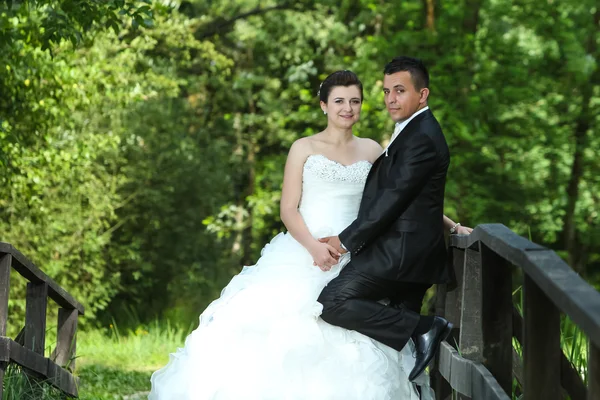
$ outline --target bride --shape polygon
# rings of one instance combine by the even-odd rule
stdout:
[[[372,164],[382,153],[382,147],[374,141],[354,136],[351,129],[359,119],[362,101],[362,84],[353,72],[339,70],[326,78],[320,89],[321,108],[327,116],[327,129],[317,134],[297,140],[291,147],[285,167],[281,204],[281,218],[288,230],[286,234],[281,233],[265,246],[256,265],[244,268],[223,290],[221,296],[210,304],[200,317],[200,326],[186,338],[185,347],[171,355],[168,365],[152,374],[150,400],[400,400],[433,399],[428,377],[425,373],[413,384],[407,378],[414,365],[410,343],[400,353],[357,332],[330,325],[319,318],[323,306],[316,301],[322,290],[349,261],[349,253],[340,256],[334,248],[317,240],[322,237],[336,235],[356,218],[365,181]],[[452,226],[452,221],[446,219],[446,225]]]

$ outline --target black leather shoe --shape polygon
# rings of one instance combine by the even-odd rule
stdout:
[[[415,365],[409,376],[409,380],[413,381],[422,373],[433,358],[438,349],[441,342],[446,339],[451,332],[453,325],[443,318],[435,316],[431,329],[427,333],[413,337],[415,348],[416,358]]]

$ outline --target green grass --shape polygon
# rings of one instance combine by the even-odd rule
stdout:
[[[7,368],[4,380],[4,389],[2,400],[62,400],[61,393],[56,389],[42,381],[31,378],[22,372],[21,368],[14,364],[10,364]]]
[[[121,399],[124,395],[141,394],[150,391],[150,377],[153,372],[167,363],[169,354],[182,346],[185,338],[189,330],[171,326],[169,323],[160,324],[157,322],[152,325],[122,332],[113,324],[105,332],[99,331],[84,332],[78,338],[78,356],[76,373],[80,378],[80,396],[81,400]]]
[[[191,330],[172,326],[168,323],[155,323],[148,326],[141,326],[134,330],[120,331],[114,324],[103,330],[95,330],[79,333],[77,340],[77,354],[75,374],[80,378],[79,396],[83,400],[119,400],[134,395],[131,399],[145,399],[150,389],[150,377],[153,372],[166,364],[170,354],[183,345],[185,337]],[[62,399],[59,392],[49,385],[27,377],[16,366],[10,365],[5,376],[5,388],[2,400],[49,400]],[[54,347],[50,342],[47,349]]]

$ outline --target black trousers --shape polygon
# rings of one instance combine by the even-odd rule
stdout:
[[[391,347],[399,351],[404,347],[413,333],[420,319],[419,313],[424,295],[430,284],[400,282],[387,280],[359,272],[351,262],[342,270],[339,276],[331,281],[323,290],[318,300],[323,306],[322,319],[331,324],[359,332]],[[378,301],[386,298],[390,300],[390,305],[384,305]]]

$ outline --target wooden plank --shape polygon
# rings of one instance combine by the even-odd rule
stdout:
[[[528,400],[561,400],[560,373],[560,315],[558,310],[550,300],[529,276],[525,275],[524,280],[524,342],[523,346],[524,362],[524,394]]]
[[[483,355],[484,364],[508,395],[512,393],[512,338],[513,334],[512,319],[513,304],[512,299],[512,284],[511,265],[487,246],[481,242],[480,247],[482,274],[482,309]]]
[[[588,365],[588,393],[587,400],[596,400],[600,399],[600,347],[591,344],[590,349]]]
[[[529,275],[543,291],[562,312],[568,315],[571,319],[590,339],[596,346],[600,348],[600,293],[584,280],[553,251],[544,251],[527,254],[527,262],[522,266],[525,273]]]
[[[34,373],[44,378],[49,379],[49,382],[54,385],[59,389],[72,396],[77,394],[78,379],[74,377],[67,371],[61,368],[56,364],[47,358],[23,347],[11,339],[6,337],[0,337],[0,352],[0,356],[5,355],[8,361],[13,362]],[[1,349],[6,349],[3,352]]]
[[[76,336],[78,320],[78,314],[77,310],[70,310],[60,308],[58,316],[58,323],[57,344],[52,356],[54,362],[64,368],[65,367],[73,371],[75,367],[76,341]]]
[[[12,256],[9,254],[3,253],[5,254],[0,253],[0,336],[6,335],[8,315],[8,306],[10,287],[10,275]]]
[[[455,349],[446,342],[442,342],[440,346],[440,361],[439,365],[441,374],[452,383],[452,387],[461,396],[466,396],[474,399],[497,400],[510,400],[510,397],[503,390],[490,372],[481,364],[462,358]]]
[[[459,348],[463,357],[472,361],[479,362],[483,362],[483,355],[482,304],[482,273],[480,252],[468,249],[465,255],[464,272],[462,284],[462,315],[461,315]]]
[[[8,342],[9,352],[9,361],[16,363],[33,372],[42,376],[47,376],[47,365],[48,367],[47,359],[41,355],[23,347],[9,338],[0,337],[0,347],[2,347],[2,342]]]
[[[80,314],[84,314],[84,307],[78,302],[65,290],[44,273],[13,246],[10,243],[0,242],[0,253],[4,253],[11,254],[13,259],[13,268],[21,275],[31,282],[35,283],[39,283],[43,282],[47,283],[49,295],[58,305],[64,308],[73,308],[78,310]]]
[[[29,282],[27,286],[26,306],[24,347],[37,353],[43,355],[45,347],[46,319],[46,315],[48,294],[48,287],[45,282],[39,283],[33,283]]]
[[[523,237],[518,235],[502,224],[484,224],[476,227],[470,235],[451,235],[451,246],[462,248],[470,248],[476,246],[477,242],[482,241],[491,249],[502,256],[510,262],[516,265],[522,264],[525,260],[525,254],[529,251],[538,251],[547,250],[547,248],[532,242]]]
[[[78,379],[71,374],[69,372],[50,360],[48,360],[48,381],[53,385],[69,395],[74,397],[78,397]]]
[[[496,380],[494,376],[486,369],[484,365],[475,362],[472,368],[472,399],[509,400],[512,398],[507,395],[505,391]]]
[[[473,362],[460,356],[457,353],[452,355],[451,363],[450,386],[460,394],[459,398],[472,397],[471,388],[472,390],[472,374],[471,369]]]

